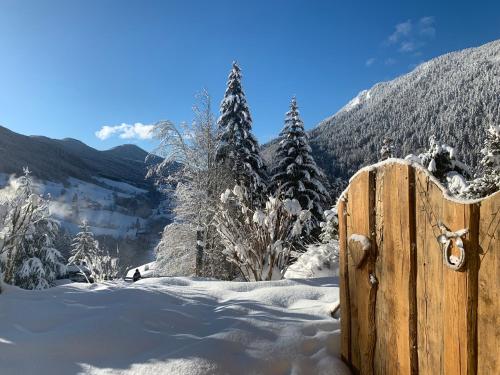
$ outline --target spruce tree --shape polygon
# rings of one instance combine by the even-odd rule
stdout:
[[[63,263],[63,259],[59,251],[55,249],[54,242],[59,229],[57,222],[51,217],[49,209],[49,201],[34,192],[32,179],[28,168],[24,168],[24,175],[17,179],[14,197],[7,204],[8,213],[3,223],[3,228],[0,228],[0,269],[2,269],[5,282],[27,289],[43,289],[52,286],[56,278],[66,272]]]
[[[304,125],[300,117],[296,100],[294,97],[291,102],[290,109],[286,114],[284,127],[280,135],[280,141],[276,156],[276,165],[273,171],[271,186],[276,195],[281,195],[287,198],[298,200],[302,208],[310,210],[312,214],[312,227],[318,227],[323,218],[323,210],[329,202],[330,197],[326,187],[327,183],[326,177],[316,164],[309,144],[307,135],[304,129]]]
[[[228,168],[235,182],[245,188],[251,201],[255,203],[261,202],[263,193],[266,189],[267,175],[265,166],[259,152],[260,147],[252,132],[252,120],[243,89],[241,83],[241,72],[239,67],[234,61],[228,78],[226,91],[220,107],[220,116],[218,120],[219,134],[216,156],[216,160]]]
[[[100,255],[100,251],[98,241],[95,240],[94,235],[90,229],[88,222],[84,220],[80,226],[80,232],[75,237],[72,244],[71,256],[69,259],[69,264],[74,264],[78,266],[87,266],[93,275],[95,272],[94,267],[98,256]]]

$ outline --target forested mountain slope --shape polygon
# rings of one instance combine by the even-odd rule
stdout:
[[[500,39],[479,47],[451,53],[438,57],[420,65],[411,72],[388,82],[378,83],[368,90],[364,90],[333,116],[324,120],[315,128],[309,132],[311,145],[318,164],[324,169],[331,180],[339,178],[344,182],[361,167],[372,163],[378,160],[383,138],[387,136],[393,138],[396,156],[403,157],[408,154],[417,152],[427,146],[429,136],[433,134],[441,141],[455,147],[459,158],[476,169],[480,155],[480,151],[485,135],[485,125],[489,118],[498,123],[500,119]],[[275,146],[271,143],[266,151],[268,160]]]

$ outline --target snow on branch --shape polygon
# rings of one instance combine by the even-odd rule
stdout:
[[[237,266],[247,281],[264,281],[280,279],[284,276],[293,246],[293,241],[301,234],[303,226],[307,224],[311,218],[310,211],[302,209],[298,201],[294,199],[284,199],[269,197],[263,209],[253,209],[243,188],[237,185],[232,191],[228,189],[221,196],[221,206],[216,218],[217,228],[225,248],[224,252],[228,261]]]

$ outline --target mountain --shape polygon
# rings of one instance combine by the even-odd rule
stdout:
[[[21,174],[24,166],[28,166],[35,180],[35,185],[40,193],[45,195],[50,194],[50,209],[55,218],[59,220],[69,237],[78,231],[78,226],[82,220],[87,220],[102,245],[113,251],[117,246],[129,265],[140,264],[151,259],[153,249],[159,237],[159,233],[170,219],[169,200],[159,193],[151,180],[146,180],[147,164],[144,160],[149,153],[134,145],[123,145],[104,151],[99,151],[77,140],[69,138],[58,140],[40,136],[27,136],[16,133],[4,127],[0,127],[0,188],[9,183],[9,176]],[[69,251],[69,244],[67,240],[62,250],[66,255]]]
[[[476,48],[472,48],[446,54],[424,63],[409,73],[388,82],[379,83],[368,89],[361,92],[334,115],[324,120],[309,132],[311,146],[317,162],[327,173],[331,180],[341,179],[343,185],[360,167],[374,163],[378,160],[383,138],[387,136],[394,139],[395,153],[397,157],[403,157],[411,153],[417,153],[427,146],[429,136],[433,134],[442,142],[455,147],[458,157],[473,168],[477,168],[480,152],[485,135],[485,127],[489,120],[500,123],[500,39]],[[264,147],[269,160],[276,146],[276,141]]]
[[[64,181],[69,176],[81,179],[85,181],[92,181],[93,177],[97,176],[129,182],[137,186],[148,188],[152,183],[144,179],[146,166],[143,160],[148,153],[133,145],[123,145],[107,151],[100,151],[88,146],[77,140],[69,138],[58,140],[40,136],[27,136],[15,133],[6,128],[0,126],[0,172],[11,174],[21,173],[23,166],[28,165],[35,177],[45,180],[58,181]]]

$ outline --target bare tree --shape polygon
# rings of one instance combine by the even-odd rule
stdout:
[[[150,158],[161,156],[164,160],[151,166],[147,176],[156,178],[157,184],[174,197],[175,203],[174,211],[177,223],[187,224],[196,234],[196,275],[202,275],[205,262],[204,257],[208,260],[221,259],[213,256],[212,252],[222,251],[215,237],[217,233],[213,225],[213,220],[216,209],[219,193],[226,188],[229,175],[224,168],[215,160],[218,135],[214,116],[211,107],[211,100],[207,91],[203,90],[197,97],[197,104],[193,107],[194,119],[191,124],[184,123],[178,126],[169,121],[161,121],[156,124],[154,130],[155,138],[159,140],[159,146],[151,153]],[[169,233],[178,226],[165,233]]]

